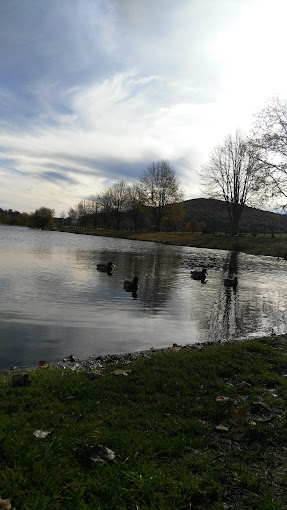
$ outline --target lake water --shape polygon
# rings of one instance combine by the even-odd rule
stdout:
[[[181,345],[204,342],[245,338],[287,332],[287,304],[286,275],[287,263],[270,257],[258,257],[226,251],[167,246],[154,243],[35,230],[17,227],[0,226],[0,344],[1,348],[0,369],[16,366],[32,366],[43,358],[48,362],[56,362],[71,354],[81,359],[89,356],[138,351],[146,349],[167,347],[174,343]],[[139,279],[139,290],[137,300],[123,289],[123,279],[132,279],[135,274]],[[236,291],[224,288],[223,281],[230,269],[239,277]],[[206,267],[208,272],[206,285],[191,279],[190,270]],[[116,265],[111,275],[97,271],[96,264],[111,261]]]

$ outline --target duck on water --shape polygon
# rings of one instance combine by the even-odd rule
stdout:
[[[205,282],[207,271],[204,267],[201,271],[191,271],[191,277],[195,280],[200,280],[202,284],[203,283]]]
[[[97,264],[97,270],[104,272],[107,272],[109,274],[111,273],[114,266],[115,265],[111,262],[108,262],[108,264],[105,264],[101,263]]]

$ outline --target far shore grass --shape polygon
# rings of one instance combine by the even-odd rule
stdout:
[[[93,371],[46,367],[27,371],[31,385],[15,386],[15,372],[0,375],[0,494],[2,499],[11,498],[12,508],[24,510],[58,510],[62,509],[117,510],[282,510],[287,509],[287,335],[239,342],[188,348],[172,348],[164,354],[153,352],[146,358],[139,358],[128,364],[108,365],[100,374]],[[114,452],[115,458],[103,462],[90,459],[92,448],[100,445]],[[125,370],[116,375],[114,370]]]
[[[261,234],[254,235],[250,234],[245,234],[236,236],[226,235],[223,233],[211,234],[184,232],[150,232],[146,231],[110,230],[100,230],[80,228],[71,229],[67,228],[64,231],[72,232],[78,234],[94,235],[118,238],[155,242],[165,244],[202,248],[219,249],[233,251],[243,252],[255,255],[264,255],[283,258],[287,259],[287,234],[274,234],[273,237],[270,233],[265,235]]]

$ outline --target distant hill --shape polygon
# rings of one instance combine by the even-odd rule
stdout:
[[[212,199],[199,198],[190,200],[184,201],[185,211],[185,221],[190,223],[191,228],[198,228],[199,223],[202,229],[205,223],[205,228],[217,231],[223,231],[230,230],[230,224],[226,206],[223,201]],[[280,214],[245,206],[240,223],[240,230],[246,232],[251,232],[272,233],[287,232],[287,214]]]

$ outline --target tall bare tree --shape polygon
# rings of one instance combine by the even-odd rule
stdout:
[[[75,206],[75,210],[77,218],[77,222],[79,226],[83,226],[87,225],[89,218],[91,214],[91,203],[90,201],[86,199],[87,200],[82,200]]]
[[[128,187],[128,213],[132,221],[133,221],[135,230],[138,229],[141,216],[143,209],[144,200],[140,185],[137,182]]]
[[[250,142],[253,147],[260,150],[260,156],[261,160],[265,165],[267,176],[267,189],[269,197],[279,197],[279,201],[283,199],[283,206],[287,206],[286,202],[287,196],[287,102],[274,97],[268,103],[265,108],[258,112],[253,131],[253,136]]]
[[[231,225],[232,233],[237,233],[241,216],[246,203],[252,203],[256,195],[262,194],[263,187],[265,177],[264,166],[254,148],[250,147],[246,139],[244,139],[240,132],[237,130],[234,136],[230,134],[225,138],[222,144],[215,147],[210,156],[208,163],[203,166],[201,173],[205,194],[212,198],[216,198],[225,201]]]
[[[127,210],[129,197],[128,187],[125,181],[121,180],[105,190],[104,194],[101,196],[100,201],[102,205],[102,212],[110,215],[114,220],[117,228],[119,228],[123,213]]]
[[[151,164],[145,172],[140,181],[141,188],[145,206],[147,206],[154,220],[156,229],[160,230],[163,218],[167,215],[169,205],[173,203],[180,202],[183,198],[183,194],[180,188],[180,185],[174,170],[169,162],[165,160],[162,160]]]

